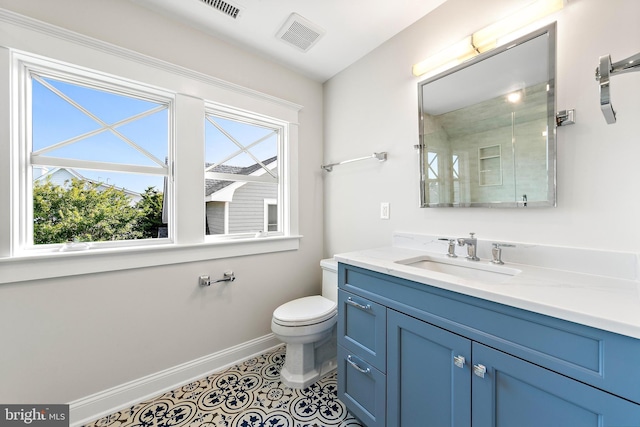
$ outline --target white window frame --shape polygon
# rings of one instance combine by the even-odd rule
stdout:
[[[17,142],[18,150],[19,191],[15,192],[13,203],[18,205],[18,214],[13,227],[15,233],[12,251],[16,256],[26,256],[37,253],[47,253],[67,249],[67,245],[59,244],[33,245],[33,184],[32,167],[41,165],[79,169],[91,169],[96,166],[110,171],[135,173],[148,172],[157,175],[164,173],[168,180],[165,197],[171,213],[173,197],[173,182],[169,165],[173,164],[174,141],[173,134],[173,122],[175,94],[148,86],[142,83],[129,81],[102,73],[43,58],[16,52],[13,56],[13,67],[16,72],[17,106],[20,137]],[[36,155],[32,153],[32,130],[31,90],[32,74],[44,77],[131,97],[149,100],[158,103],[167,104],[168,112],[168,143],[167,152],[168,166],[142,166],[56,158]],[[172,242],[173,216],[169,215],[169,237],[165,238],[91,242],[91,248],[110,248],[164,244]],[[71,245],[70,249],[79,247]],[[80,244],[79,248],[87,247]]]
[[[289,144],[289,125],[285,122],[271,118],[260,116],[254,113],[248,113],[217,104],[209,101],[205,106],[205,114],[257,125],[266,125],[279,131],[276,167],[278,172],[278,198],[273,201],[281,200],[278,209],[278,216],[280,227],[277,232],[267,232],[266,227],[251,233],[216,235],[209,235],[204,238],[208,241],[213,242],[222,240],[255,237],[257,231],[262,231],[261,236],[286,236],[290,234],[290,223],[282,219],[289,217],[285,214],[290,202],[288,197],[290,193],[289,184],[285,178],[287,174],[287,155]],[[229,177],[235,182],[270,182],[270,178],[250,177],[240,175]],[[225,207],[225,233],[229,233],[229,202]],[[205,176],[212,179],[222,177],[226,174],[207,172]],[[266,224],[266,220],[262,223]]]
[[[297,165],[298,115],[302,107],[294,103],[223,81],[214,77],[128,50],[45,23],[0,9],[0,80],[0,139],[10,143],[0,145],[0,182],[10,184],[0,186],[0,284],[84,274],[293,250],[299,248]],[[141,82],[150,87],[175,94],[174,136],[177,142],[171,157],[181,160],[171,165],[175,191],[170,214],[175,217],[175,226],[166,244],[126,245],[114,248],[102,247],[78,252],[34,251],[27,254],[17,249],[15,226],[19,223],[21,202],[15,203],[16,194],[26,194],[20,187],[29,181],[22,174],[17,140],[24,137],[17,107],[20,96],[17,81],[19,70],[15,65],[17,56],[34,59],[41,58],[67,64],[72,68],[91,70],[124,81]],[[208,100],[214,100],[219,106],[235,111],[258,115],[286,125],[288,146],[279,160],[283,162],[281,177],[287,184],[282,200],[288,204],[283,215],[289,229],[281,235],[262,237],[255,236],[211,241],[204,237],[205,214],[203,202],[204,184],[202,169],[204,162],[204,110]]]

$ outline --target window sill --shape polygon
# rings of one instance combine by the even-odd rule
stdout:
[[[295,250],[299,248],[300,235],[290,236],[265,237],[222,241],[213,243],[189,244],[185,245],[173,244],[88,250],[84,251],[52,252],[0,259],[0,284],[105,272],[201,261],[259,254]]]

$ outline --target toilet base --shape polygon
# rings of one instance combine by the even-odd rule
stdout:
[[[285,362],[280,372],[281,382],[288,387],[296,389],[302,389],[306,388],[328,374],[334,371],[337,367],[337,347],[334,333],[330,338],[319,344],[318,343],[300,344],[287,344],[286,351]]]

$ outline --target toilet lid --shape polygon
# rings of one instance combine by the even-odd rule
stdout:
[[[280,306],[274,311],[273,316],[274,321],[279,324],[285,326],[298,326],[319,323],[331,318],[336,315],[337,303],[319,295],[296,299]]]

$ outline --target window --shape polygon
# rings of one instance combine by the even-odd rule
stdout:
[[[452,174],[451,174],[453,186],[453,195],[452,202],[454,203],[458,202],[458,203],[462,201],[461,194],[461,188],[460,181],[461,183],[460,174],[460,156],[457,154],[452,154]]]
[[[0,108],[0,136],[10,143],[0,145],[0,195],[0,284],[56,277],[293,250],[299,248],[297,197],[297,140],[300,105],[227,82],[214,77],[57,28],[32,20],[2,20],[0,37],[0,98],[9,101]],[[241,194],[242,187],[255,187],[257,203],[243,206],[225,199],[205,200],[205,172],[215,181],[227,181],[227,193]],[[213,160],[205,159],[205,124],[209,115],[219,125]],[[121,231],[103,215],[79,208],[100,202],[125,217]],[[77,227],[72,232],[55,234],[52,224],[63,218]],[[153,221],[132,220],[143,207]],[[205,214],[205,205],[220,214],[223,222]],[[103,220],[92,228],[83,223],[85,218]],[[70,195],[80,195],[85,204],[75,205]],[[239,225],[235,222],[250,213],[252,221]],[[219,163],[208,172],[203,170],[215,162]],[[263,239],[254,238],[259,230]]]
[[[167,224],[162,223],[162,212],[170,149],[170,114],[172,107],[172,96],[148,90],[143,85],[121,81],[88,72],[81,74],[66,72],[62,66],[51,63],[47,67],[27,65],[23,71],[26,136],[22,142],[26,153],[22,176],[26,177],[23,211],[20,216],[23,222],[21,243],[23,248],[64,244],[69,248],[82,248],[102,242],[154,239],[166,234]]]
[[[272,235],[281,232],[279,219],[283,215],[280,211],[282,190],[280,155],[283,144],[283,127],[275,122],[244,113],[226,111],[218,109],[207,110],[205,125],[205,192],[206,234],[222,236],[254,236],[258,233]]]

